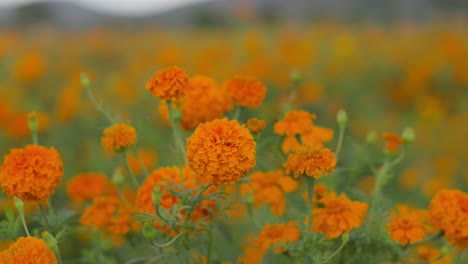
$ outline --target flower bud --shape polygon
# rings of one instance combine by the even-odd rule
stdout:
[[[346,233],[343,233],[341,237],[342,241],[343,244],[347,244],[349,241],[350,237],[348,232],[344,232]]]
[[[152,200],[155,207],[159,207],[160,202],[162,198],[162,193],[160,188],[157,184],[153,189],[152,194]]]
[[[338,123],[340,127],[346,125],[346,124],[348,120],[346,111],[342,109],[340,109],[337,114],[337,123]]]
[[[146,239],[151,240],[157,235],[157,231],[154,226],[155,225],[150,222],[145,222],[142,230],[143,234],[143,235]]]
[[[35,132],[37,132],[38,128],[38,121],[36,112],[33,111],[33,112],[28,113],[28,126],[31,132],[32,130],[33,134]]]
[[[84,73],[81,73],[81,82],[83,86],[88,87],[90,85],[90,81],[88,76]]]
[[[114,172],[112,176],[112,182],[117,185],[120,185],[124,183],[125,179],[123,172],[122,174],[122,169],[121,167],[117,167],[114,171]]]
[[[412,143],[414,141],[415,137],[414,129],[407,127],[409,128],[405,128],[402,134],[402,138],[405,143]]]
[[[58,242],[55,237],[51,235],[48,231],[43,231],[41,234],[42,238],[44,241],[47,247],[53,250],[55,250],[58,244]]]
[[[367,144],[371,145],[375,143],[377,139],[377,135],[376,131],[373,131],[369,132],[366,138],[366,140]]]
[[[302,81],[302,77],[299,71],[295,69],[291,71],[290,77],[294,84],[298,84]]]
[[[22,213],[23,215],[24,209],[24,205],[23,201],[19,198],[15,196],[13,200],[14,200],[14,204],[16,208],[17,208],[21,215]]]

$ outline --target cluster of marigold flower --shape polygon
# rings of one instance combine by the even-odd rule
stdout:
[[[211,232],[209,225],[225,213],[220,205],[231,195],[252,198],[245,204],[254,208],[268,205],[273,215],[284,216],[287,212],[287,194],[302,192],[307,208],[298,219],[279,218],[274,222],[260,226],[237,261],[245,263],[259,263],[270,251],[301,261],[307,261],[316,254],[308,247],[312,234],[323,235],[328,242],[341,237],[342,245],[336,250],[328,251],[322,262],[330,261],[343,247],[352,246],[353,232],[375,217],[377,204],[381,189],[376,187],[373,199],[367,202],[352,199],[345,193],[338,193],[319,181],[324,177],[333,177],[338,164],[343,132],[347,124],[347,114],[342,110],[337,117],[340,136],[336,152],[324,146],[334,137],[334,130],[315,125],[316,115],[307,111],[290,109],[273,126],[273,132],[282,138],[279,148],[285,159],[272,170],[265,171],[255,170],[257,158],[257,145],[262,143],[262,133],[266,127],[265,121],[253,118],[242,123],[238,113],[261,106],[267,93],[266,86],[253,77],[237,76],[218,86],[214,80],[204,76],[188,77],[185,71],[177,67],[171,67],[157,72],[146,84],[146,89],[154,96],[160,99],[160,112],[172,127],[175,147],[179,160],[174,166],[157,168],[146,172],[156,158],[145,161],[130,151],[137,141],[137,130],[128,123],[113,123],[102,132],[101,145],[107,154],[120,162],[112,178],[98,172],[87,172],[74,176],[67,184],[67,193],[74,203],[74,210],[80,213],[80,224],[100,234],[103,239],[111,239],[116,247],[125,243],[126,235],[140,232],[156,248],[155,237],[161,235],[171,238],[169,245],[186,237],[196,237],[205,232]],[[0,263],[29,263],[32,259],[38,263],[57,263],[62,261],[47,232],[42,239],[29,235],[22,202],[36,202],[44,205],[61,182],[64,171],[61,155],[54,147],[49,148],[36,143],[12,150],[5,156],[0,172],[0,184],[4,192],[15,199],[27,236],[18,238],[16,242],[0,253]],[[385,226],[388,236],[405,249],[426,239],[434,239],[444,236],[458,251],[468,247],[468,194],[460,190],[442,189],[432,199],[427,210],[416,209],[402,204],[391,211],[391,218]],[[386,157],[390,162],[380,168],[381,178],[386,176],[402,145],[407,145],[415,138],[409,131],[402,136],[388,133],[384,134]],[[448,252],[432,254],[421,252],[417,258],[425,260],[451,261]],[[184,144],[180,129],[193,132]],[[204,251],[204,261],[211,263],[211,251]],[[145,216],[146,221],[139,221],[135,215]],[[89,81],[84,77],[83,84],[89,89]],[[229,112],[230,119],[224,117]],[[34,131],[38,126],[30,126]]]

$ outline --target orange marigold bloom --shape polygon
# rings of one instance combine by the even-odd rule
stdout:
[[[266,252],[272,245],[276,247],[273,251],[277,254],[285,251],[285,249],[281,247],[281,244],[286,244],[288,241],[292,243],[296,242],[299,238],[301,234],[298,223],[293,221],[283,224],[271,224],[273,225],[266,224],[260,232],[257,242],[259,244],[262,251]]]
[[[133,127],[123,123],[119,123],[112,126],[104,130],[101,139],[101,144],[106,153],[110,154],[114,154],[115,152],[119,152],[123,151],[134,144],[137,139],[136,131]]]
[[[266,122],[263,120],[261,120],[256,118],[252,118],[247,121],[247,127],[253,134],[257,134],[264,130],[266,126]]]
[[[53,252],[47,246],[43,240],[38,238],[32,237],[21,237],[7,249],[0,252],[0,263],[5,264],[35,263],[40,264],[54,264],[58,262]]]
[[[382,138],[386,141],[386,145],[385,149],[391,152],[397,152],[398,150],[398,146],[401,144],[403,144],[403,140],[398,134],[392,133],[383,133]]]
[[[298,134],[303,134],[307,132],[312,128],[313,124],[313,120],[316,119],[316,115],[302,110],[296,110],[288,112],[283,119],[275,123],[273,128],[275,133],[280,135],[289,136],[294,136]]]
[[[233,100],[237,105],[252,109],[259,107],[262,103],[265,97],[266,93],[266,88],[261,82],[254,78],[245,76],[235,76],[224,84],[227,92]]]
[[[444,234],[451,243],[461,249],[468,247],[468,194],[459,190],[441,189],[431,201],[429,207],[429,217],[431,222],[436,229],[444,231]]]
[[[178,99],[184,97],[186,93],[188,84],[188,77],[185,71],[175,66],[173,66],[164,70],[158,71],[146,84],[146,88],[153,96],[158,97],[164,100]]]
[[[441,254],[441,250],[440,249],[428,246],[419,246],[414,249],[415,253],[413,258],[415,258],[415,261],[408,263],[412,263],[417,264],[422,262],[434,264],[452,264],[452,258],[449,254],[445,254],[444,256],[440,258]]]
[[[217,118],[221,118],[224,114],[226,112],[232,109],[232,104],[228,95],[218,85],[213,79],[203,76],[197,76],[190,79],[187,92],[181,104],[182,118],[180,123],[182,128],[185,130],[190,130],[196,128],[201,123],[211,121]]]
[[[251,183],[250,185],[254,196],[254,206],[261,206],[265,204],[269,204],[273,214],[277,215],[281,215],[285,212],[286,203],[285,194],[292,192],[298,188],[298,183],[293,179],[287,176],[283,175],[283,171],[273,171],[269,172],[255,172],[249,176]],[[242,185],[248,185],[247,183]]]
[[[54,193],[55,189],[60,182],[63,175],[63,164],[59,154],[54,147],[48,148],[37,145],[29,145],[20,149],[12,149],[9,154],[5,156],[3,165],[0,171],[0,183],[5,193],[11,197],[16,196],[20,198],[24,201],[45,201],[50,195]]]
[[[369,207],[367,204],[357,201],[351,201],[344,193],[337,197],[332,195],[325,197],[320,201],[323,203],[323,208],[313,208],[312,214],[313,220],[313,225],[310,231],[316,231],[319,233],[324,233],[327,239],[332,239],[339,236],[344,232],[348,232],[362,225],[363,219]]]
[[[425,215],[424,211],[412,209],[406,206],[400,206],[398,212],[391,212],[392,219],[386,226],[387,229],[392,239],[397,241],[404,246],[409,243],[414,243],[423,239],[426,235],[429,230],[425,223]]]
[[[330,150],[320,145],[312,146],[303,145],[297,149],[294,153],[289,154],[287,161],[283,165],[285,168],[287,174],[292,174],[296,178],[302,175],[306,175],[317,179],[334,171],[336,163],[335,154]]]
[[[203,181],[211,183],[215,185],[226,184],[233,184],[256,166],[256,143],[246,127],[240,125],[236,120],[228,121],[226,117],[223,119],[217,119],[200,125],[195,131],[192,136],[187,139],[187,160],[194,171],[200,175],[203,175]]]
[[[243,250],[244,254],[238,258],[238,262],[245,264],[255,264],[262,263],[263,258],[265,253],[262,251],[260,246],[256,239],[252,236],[248,238],[248,243],[245,245],[243,245]]]
[[[138,225],[137,220],[131,217],[137,211],[132,208],[128,207],[121,199],[115,196],[102,196],[94,199],[92,205],[85,209],[80,219],[81,224],[85,226],[89,226],[102,231],[104,235],[111,235],[118,241],[118,237],[126,234],[132,230],[138,230]]]
[[[105,174],[99,173],[94,173],[85,173],[79,174],[70,179],[67,186],[67,193],[71,198],[73,200],[77,202],[82,202],[96,198],[96,197],[110,194],[116,190],[114,184],[108,180]]]

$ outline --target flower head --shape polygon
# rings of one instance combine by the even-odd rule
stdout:
[[[256,118],[252,118],[247,121],[247,127],[253,134],[257,134],[261,132],[266,126],[266,122],[263,120],[261,120]]]
[[[272,245],[277,247],[273,250],[276,254],[286,251],[280,244],[286,244],[288,241],[292,243],[296,242],[300,238],[301,233],[298,227],[298,222],[291,222],[283,224],[271,224],[273,225],[266,224],[262,230],[261,230],[257,241],[260,245],[261,251],[266,252]]]
[[[175,66],[173,66],[161,71],[156,72],[155,76],[151,77],[149,81],[146,84],[146,88],[153,96],[161,98],[163,100],[180,99],[186,94],[188,82],[188,77],[185,71]]]
[[[386,227],[392,239],[398,241],[401,245],[405,246],[409,243],[414,243],[423,239],[426,235],[429,230],[425,223],[426,219],[426,215],[424,211],[421,210],[411,209],[406,206],[400,207],[398,212],[391,212],[392,217],[391,221],[386,225]]]
[[[116,152],[120,152],[125,150],[136,142],[137,138],[136,131],[133,127],[123,123],[119,123],[105,129],[101,138],[101,144],[104,150],[109,154],[113,154]]]
[[[114,184],[108,180],[105,174],[99,173],[83,173],[75,176],[68,182],[67,189],[68,194],[73,200],[77,202],[81,202],[94,199],[99,196],[107,195],[116,190]]]
[[[311,129],[313,125],[313,121],[316,117],[316,115],[302,110],[294,110],[296,111],[291,111],[286,114],[283,119],[275,123],[273,128],[275,133],[280,135],[289,136],[294,136],[298,134],[303,134],[307,132]]]
[[[249,185],[245,187],[250,187],[253,193],[254,197],[254,206],[261,206],[265,204],[269,204],[273,214],[277,215],[281,215],[285,212],[286,202],[285,194],[292,192],[297,189],[298,183],[293,179],[288,176],[285,176],[282,171],[272,171],[270,172],[255,172],[249,176],[251,184],[243,184],[244,186]]]
[[[317,179],[334,171],[336,163],[335,154],[330,150],[319,145],[313,146],[304,145],[296,149],[297,150],[289,155],[287,161],[282,165],[285,167],[286,173],[291,174],[296,178],[302,175],[306,175]]]
[[[254,78],[245,76],[236,76],[225,83],[225,87],[228,93],[236,104],[244,107],[253,109],[259,107],[262,103],[265,97],[266,93],[266,88],[261,82]]]
[[[38,238],[32,237],[21,237],[7,249],[0,252],[0,263],[5,264],[33,263],[50,264],[54,264],[58,262],[52,250],[48,248],[44,240]]]
[[[211,183],[215,185],[226,184],[233,184],[247,173],[252,170],[256,163],[256,143],[245,126],[241,126],[236,120],[229,121],[225,118],[223,119],[217,119],[200,125],[195,131],[192,136],[187,139],[187,157],[189,164],[196,173],[203,176],[203,181]]]
[[[397,134],[393,133],[390,133],[386,132],[388,133],[383,133],[382,138],[386,141],[386,145],[385,149],[389,151],[394,153],[398,151],[398,146],[404,143],[403,139]]]
[[[319,233],[324,233],[328,240],[339,236],[344,232],[348,232],[362,225],[363,220],[368,208],[367,204],[357,201],[351,201],[344,193],[337,197],[334,195],[328,196],[321,199],[321,203],[323,203],[323,207],[317,208],[313,208],[312,215],[313,219],[313,225],[310,231],[316,231]]]
[[[429,217],[432,224],[436,229],[444,231],[444,234],[451,243],[461,249],[468,247],[468,194],[459,190],[441,189],[435,196],[430,203],[429,208]]]
[[[63,164],[59,154],[54,147],[48,148],[37,145],[29,145],[20,149],[12,149],[9,154],[5,156],[3,165],[0,171],[0,183],[4,191],[11,197],[16,196],[25,201],[45,201],[50,195],[54,193],[55,189],[60,182],[63,175]]]

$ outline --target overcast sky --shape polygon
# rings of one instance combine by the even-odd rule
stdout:
[[[47,2],[55,1],[56,2],[73,2],[97,10],[107,12],[127,15],[142,14],[168,10],[172,8],[182,6],[188,4],[198,2],[209,1],[211,0],[47,0]],[[0,8],[4,7],[20,5],[21,4],[35,2],[42,2],[45,0],[0,0]]]

